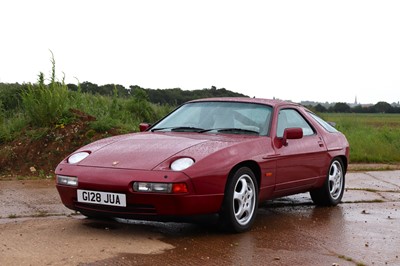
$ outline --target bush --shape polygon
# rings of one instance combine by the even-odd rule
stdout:
[[[157,116],[152,106],[148,100],[148,97],[145,91],[140,89],[135,89],[132,98],[127,101],[126,105],[126,109],[133,115],[135,115],[138,120],[142,121],[149,122],[153,121],[157,119]]]
[[[0,83],[0,102],[4,103],[3,104],[3,107],[5,112],[12,112],[20,108],[21,98],[21,92],[25,90],[26,90],[27,86],[26,84],[21,85],[17,83],[13,84],[10,84]]]
[[[4,122],[5,116],[5,112],[2,101],[0,99],[0,124],[1,126]]]

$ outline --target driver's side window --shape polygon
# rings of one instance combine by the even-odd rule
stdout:
[[[304,137],[305,136],[314,135],[314,131],[312,128],[308,123],[296,110],[292,109],[282,109],[281,111],[280,109],[278,116],[277,133],[277,137],[283,137],[284,129],[289,128],[302,128]]]

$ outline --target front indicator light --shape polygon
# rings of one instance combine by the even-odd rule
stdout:
[[[175,193],[187,193],[188,191],[188,189],[186,183],[174,183],[172,186],[172,192]]]
[[[76,177],[69,176],[57,175],[57,184],[61,185],[72,186],[77,187],[78,185],[78,178]]]
[[[167,194],[174,193],[186,193],[188,192],[187,185],[184,183],[162,183],[142,182],[134,182],[133,185],[133,190],[136,192],[158,193],[169,193]]]

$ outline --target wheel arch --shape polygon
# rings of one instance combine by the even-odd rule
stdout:
[[[257,162],[250,160],[246,161],[244,161],[237,164],[231,169],[228,175],[228,179],[232,178],[232,177],[237,170],[242,167],[247,167],[251,169],[255,176],[256,181],[258,190],[260,190],[261,176],[261,171],[260,167],[257,163]],[[226,181],[225,188],[226,190],[226,185],[227,183]]]
[[[334,158],[339,158],[343,164],[343,166],[344,170],[343,168],[345,175],[347,172],[348,164],[348,160],[346,156],[342,155],[341,155],[334,157],[332,160],[336,159]]]

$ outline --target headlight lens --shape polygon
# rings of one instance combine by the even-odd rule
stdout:
[[[194,160],[186,157],[187,158],[181,158],[176,160],[171,164],[170,168],[175,171],[181,171],[186,169],[194,164]]]
[[[157,193],[172,193],[177,194],[182,193],[186,193],[188,192],[188,188],[186,183],[166,183],[144,182],[134,182],[133,185],[133,190],[136,192]]]
[[[134,182],[133,187],[134,191],[138,192],[142,192],[165,193],[171,193],[172,189],[172,184],[170,183],[161,183],[141,182]]]
[[[78,178],[76,177],[69,176],[57,175],[57,183],[61,185],[72,186],[78,186]]]
[[[88,152],[79,152],[77,153],[76,153],[72,155],[67,159],[68,163],[73,164],[75,164],[81,161],[91,154]]]

